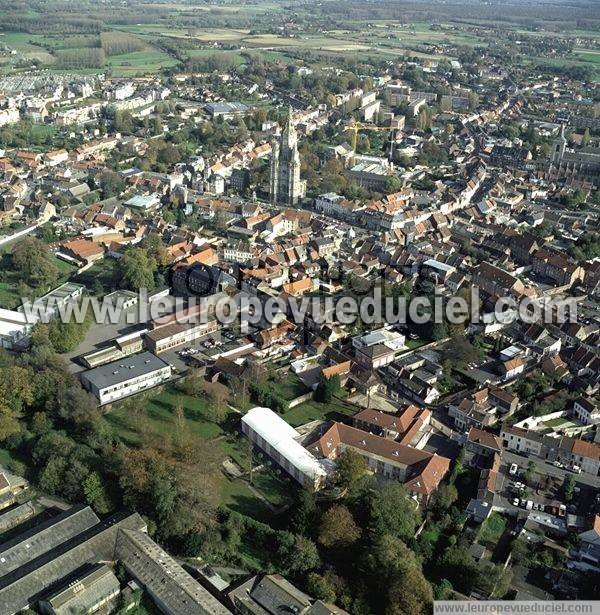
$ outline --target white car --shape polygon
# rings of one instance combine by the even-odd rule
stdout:
[[[562,468],[564,467],[562,463],[559,461],[555,461],[553,464],[555,467]]]
[[[512,502],[512,505],[516,507],[518,507],[520,503],[520,499],[518,498],[514,498]]]
[[[512,463],[510,467],[509,472],[510,475],[517,475],[518,471],[518,467],[517,464]]]

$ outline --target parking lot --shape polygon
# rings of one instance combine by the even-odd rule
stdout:
[[[217,358],[223,354],[235,354],[236,349],[241,348],[246,344],[245,338],[241,337],[237,334],[226,329],[222,329],[200,337],[188,343],[166,351],[160,354],[161,358],[172,365],[177,373],[181,374],[186,372],[196,364],[212,364]]]
[[[571,501],[565,501],[563,479],[555,476],[551,476],[538,472],[534,472],[528,485],[525,476],[526,467],[518,466],[515,474],[514,469],[515,464],[508,464],[506,468],[506,474],[503,474],[503,481],[498,490],[509,508],[542,513],[554,518],[565,519],[567,515],[586,516],[595,504],[595,490],[588,485],[578,482],[579,475],[575,475],[575,487]]]

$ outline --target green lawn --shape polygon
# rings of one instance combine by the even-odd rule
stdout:
[[[178,405],[182,406],[185,418],[185,432],[191,440],[191,444],[208,441],[220,450],[223,458],[229,457],[237,463],[243,472],[247,472],[249,468],[249,449],[248,442],[238,430],[240,415],[232,411],[222,425],[209,421],[206,414],[210,404],[206,398],[190,396],[180,392],[172,384],[144,401],[145,411],[141,417],[134,416],[127,401],[117,405],[105,416],[108,422],[123,441],[130,446],[141,446],[147,441],[166,440],[178,430],[175,409]],[[234,479],[223,474],[221,503],[231,509],[260,520],[267,521],[274,515],[265,503],[255,495],[243,479]],[[274,470],[269,467],[253,474],[253,486],[275,507],[281,507],[290,503],[290,497],[292,486],[285,477],[278,476]],[[255,465],[260,461],[255,455],[253,461]]]
[[[120,77],[159,72],[163,68],[170,67],[176,65],[177,61],[166,53],[158,49],[149,49],[110,57],[105,64],[111,67],[114,75]]]
[[[140,432],[146,430],[159,435],[168,435],[174,432],[176,428],[175,409],[179,403],[182,406],[186,420],[186,432],[195,439],[211,440],[225,434],[221,427],[215,423],[208,421],[205,416],[208,405],[207,399],[191,397],[179,392],[172,387],[168,387],[159,393],[149,398],[145,404],[144,429],[140,427],[139,419],[131,415],[127,402],[118,405],[107,414],[107,419],[113,426],[120,437],[129,445],[137,446],[141,444],[142,436]]]
[[[558,429],[571,428],[580,426],[579,424],[572,421],[564,417],[558,417],[544,422],[543,425],[553,429]]]
[[[291,479],[287,478],[284,474],[270,467],[257,472],[253,473],[252,484],[273,506],[280,507],[291,504],[291,495],[298,486],[292,484]]]
[[[276,379],[271,381],[273,385],[284,399],[290,401],[308,392],[307,388],[301,380],[296,375],[291,372],[289,372],[284,379],[278,380]]]
[[[506,529],[507,523],[505,518],[499,513],[493,512],[486,521],[484,521],[479,531],[478,542],[483,545],[492,548],[497,544],[500,538]]]
[[[334,398],[331,403],[324,404],[314,401],[309,401],[299,405],[285,412],[282,416],[286,421],[294,427],[297,427],[313,420],[339,420],[356,414],[361,408],[338,398]]]
[[[7,309],[16,309],[21,303],[21,294],[19,289],[20,281],[20,275],[12,268],[11,259],[9,252],[13,247],[9,246],[7,251],[0,253],[0,269],[2,272],[0,280],[0,307]],[[59,273],[59,277],[54,287],[58,286],[68,280],[76,269],[73,265],[54,257],[54,261]],[[39,297],[47,291],[41,290],[34,294]]]
[[[600,51],[598,51],[587,49],[579,49],[581,50],[576,50],[572,53],[577,59],[596,64],[600,64]]]
[[[261,521],[267,522],[273,515],[265,503],[255,496],[245,481],[240,479],[226,479],[222,485],[222,504],[232,510],[251,517]]]
[[[110,258],[106,258],[97,262],[90,268],[79,275],[73,276],[72,281],[85,285],[89,292],[95,294],[102,296],[116,289],[117,285],[118,275],[117,271],[118,263],[116,259]]]

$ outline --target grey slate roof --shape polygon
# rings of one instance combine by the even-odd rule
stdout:
[[[224,606],[205,589],[168,554],[146,534],[139,531],[123,530],[118,533],[116,548],[116,557],[123,562],[127,570],[148,592],[157,603],[162,612],[168,615],[230,615],[231,611]]]
[[[67,510],[0,545],[0,577],[5,575],[82,532],[99,523],[99,519],[90,507],[81,505]]]
[[[0,578],[0,602],[2,615],[10,615],[24,609],[40,600],[61,583],[63,579],[87,564],[91,564],[101,561],[113,561],[115,557],[115,547],[117,535],[121,528],[136,530],[145,530],[146,524],[138,514],[119,513],[99,523],[37,557],[31,559],[21,566]]]
[[[71,579],[57,590],[52,592],[43,602],[47,603],[53,610],[55,615],[72,615],[76,613],[86,613],[102,601],[120,592],[120,585],[119,581],[111,569],[104,564],[98,564],[86,569]]]

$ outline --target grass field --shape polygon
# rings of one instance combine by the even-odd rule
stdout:
[[[73,281],[85,285],[89,292],[101,295],[107,294],[116,288],[115,282],[117,275],[117,260],[110,258],[106,258],[97,262],[90,268],[79,275],[73,277]]]
[[[158,394],[150,397],[145,404],[145,413],[140,422],[130,412],[128,404],[122,404],[115,407],[107,416],[108,421],[112,424],[120,436],[128,445],[141,446],[144,432],[150,432],[155,435],[167,438],[176,431],[175,409],[178,404],[182,405],[186,421],[185,426],[186,433],[194,439],[210,440],[225,434],[218,425],[208,421],[205,416],[207,408],[207,400],[188,396],[177,391],[171,386]]]
[[[481,526],[478,537],[478,542],[483,545],[493,549],[506,529],[507,523],[505,518],[500,514],[494,511],[485,522]]]
[[[177,64],[177,61],[166,53],[158,49],[149,49],[142,51],[138,51],[120,55],[112,56],[106,61],[106,66],[111,68],[114,76],[123,77],[149,73],[156,73],[163,69]]]
[[[221,425],[211,422],[207,417],[210,402],[205,398],[186,395],[171,385],[158,392],[149,394],[143,405],[144,411],[141,416],[134,416],[127,402],[116,405],[106,416],[107,421],[126,444],[135,447],[154,442],[165,444],[178,432],[175,408],[180,404],[183,409],[185,423],[183,429],[193,447],[195,442],[200,446],[208,442],[217,447],[221,457],[233,459],[244,473],[250,469],[248,441],[238,431],[240,416],[232,411]],[[234,478],[224,475],[222,483],[221,503],[236,511],[265,521],[272,517],[272,513],[266,503],[259,498],[242,478]],[[253,486],[275,509],[290,504],[291,487],[288,481],[266,466],[253,474]],[[253,457],[254,466],[260,459]]]
[[[595,64],[600,65],[600,50],[584,49],[575,49],[573,53],[574,56],[579,59],[586,62],[590,62]]]
[[[6,252],[0,254],[0,269],[2,269],[2,277],[0,283],[0,307],[7,309],[14,309],[20,305],[21,294],[19,288],[21,279],[18,272],[14,271],[10,263],[9,248]],[[55,287],[67,281],[75,271],[75,267],[55,257],[54,262],[59,272],[59,278],[55,285]],[[39,292],[38,296],[45,293]]]
[[[339,420],[347,417],[352,416],[358,412],[359,408],[355,405],[335,397],[330,403],[325,404],[314,401],[309,401],[299,405],[285,412],[282,416],[286,421],[294,427],[297,427],[313,420]]]

